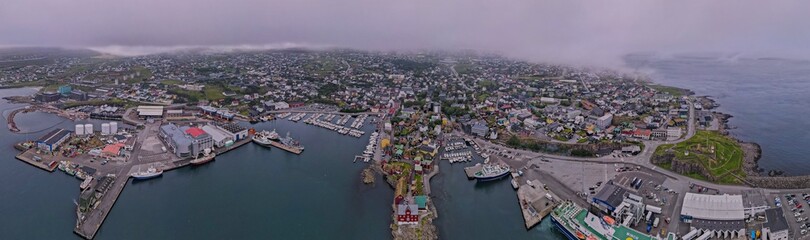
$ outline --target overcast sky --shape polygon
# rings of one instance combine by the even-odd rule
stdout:
[[[440,0],[294,0],[285,1],[263,0],[4,0],[0,4],[0,45],[16,45],[98,47],[118,46],[112,49],[123,51],[131,46],[141,50],[175,46],[242,45],[271,47],[290,46],[333,46],[375,50],[384,49],[473,49],[502,53],[514,57],[547,61],[601,63],[608,64],[621,54],[638,51],[673,52],[713,51],[802,55],[810,52],[810,1],[704,1],[640,1]]]

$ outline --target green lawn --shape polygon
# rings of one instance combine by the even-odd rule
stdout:
[[[183,84],[183,82],[179,80],[173,79],[166,79],[168,80],[163,80],[159,83],[166,85],[179,85]]]
[[[424,187],[423,178],[421,174],[417,174],[415,175],[416,185],[416,189],[414,195],[423,195],[424,193]]]
[[[59,86],[61,86],[65,84],[56,83],[52,83],[54,84],[49,84],[44,86],[40,91],[45,92],[54,92],[58,90]]]
[[[225,98],[223,94],[223,90],[220,86],[214,85],[206,85],[202,92],[198,91],[193,91],[187,90],[174,86],[172,87],[171,91],[179,96],[188,98],[192,101],[205,100],[214,101],[219,100]]]
[[[142,82],[151,78],[152,74],[151,70],[147,69],[148,68],[138,66],[133,68],[134,71],[140,73],[140,75],[130,79],[126,80],[126,83],[130,83],[129,84]]]
[[[99,100],[97,99],[85,101],[74,101],[65,103],[62,107],[65,108],[69,108],[79,106],[83,106],[90,105],[94,106],[105,105],[114,105],[133,106],[134,104],[128,101],[116,98],[112,98],[114,99],[104,100]]]
[[[454,66],[454,68],[459,75],[461,75],[469,73],[472,71],[473,65],[468,63],[459,63]]]
[[[743,177],[745,176],[743,169],[743,151],[736,141],[717,132],[713,131],[698,131],[695,136],[683,142],[676,144],[667,144],[659,146],[655,151],[654,155],[660,155],[664,154],[668,151],[672,151],[678,160],[690,162],[696,162],[703,166],[714,176],[719,177],[719,183],[740,183],[732,174]]]
[[[223,94],[223,89],[217,86],[215,86],[207,85],[203,90],[205,98],[212,101],[222,99],[226,97]]]
[[[679,97],[687,94],[688,90],[686,89],[679,88],[675,87],[660,85],[647,85],[650,87],[660,92],[667,93],[675,97]]]

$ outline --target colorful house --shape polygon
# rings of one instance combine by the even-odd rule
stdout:
[[[408,190],[408,184],[406,177],[400,177],[397,183],[395,190],[395,203],[399,205],[407,194]]]
[[[411,204],[404,202],[397,205],[397,224],[401,225],[412,224],[417,224],[419,220],[418,210],[418,206],[415,204]]]
[[[428,145],[423,145],[425,144],[421,145],[419,149],[422,154],[429,155],[431,159],[432,158],[437,154],[438,150],[436,147]]]

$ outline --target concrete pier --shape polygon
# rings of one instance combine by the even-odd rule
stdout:
[[[160,160],[152,162],[132,165],[122,168],[117,174],[112,186],[105,192],[101,198],[97,200],[96,206],[84,214],[83,219],[78,219],[74,232],[85,239],[93,239],[126,185],[131,174],[139,169],[146,169],[151,166],[167,171],[175,169],[189,165],[190,159],[179,159],[169,158],[171,159]],[[229,147],[216,150],[217,155],[230,151],[251,142],[250,138],[240,141]]]
[[[58,158],[51,155],[36,154],[36,150],[33,148],[28,150],[17,155],[16,158],[31,165],[35,166],[39,168],[47,171],[52,172],[57,168],[59,162]],[[41,158],[38,162],[35,158]]]
[[[483,167],[483,165],[481,164],[476,164],[476,165],[464,168],[465,173],[467,176],[467,177],[471,179],[474,178],[476,172],[481,171],[481,170]]]
[[[542,183],[536,180],[535,180],[521,186],[517,191],[517,193],[521,209],[524,219],[526,229],[530,229],[537,224],[556,207],[558,199],[552,195],[553,194],[545,189]]]
[[[130,168],[124,168],[116,174],[116,177],[111,188],[106,191],[98,201],[96,206],[84,214],[84,219],[77,219],[77,225],[73,232],[86,239],[93,239],[96,234],[123,190],[127,184],[129,176]]]
[[[235,149],[251,142],[253,141],[251,139],[252,135],[247,135],[249,136],[245,139],[240,140],[236,142],[232,145],[228,147],[217,149],[213,152],[215,152],[217,156],[222,155],[222,154]]]

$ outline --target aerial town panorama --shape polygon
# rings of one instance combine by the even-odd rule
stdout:
[[[215,171],[201,167],[233,161],[246,151],[280,154],[280,159],[253,159],[257,161],[306,161],[294,158],[325,151],[321,146],[357,141],[356,147],[338,150],[354,157],[315,159],[363,168],[350,171],[353,178],[343,180],[391,189],[383,210],[388,212],[387,230],[393,239],[436,239],[441,235],[436,223],[442,216],[436,202],[437,190],[430,180],[450,172],[464,173],[451,175],[476,186],[504,182],[511,186],[515,203],[476,209],[500,208],[520,212],[520,228],[529,231],[541,222],[550,222],[554,232],[548,232],[548,239],[797,239],[805,237],[810,220],[802,207],[810,203],[810,184],[804,176],[782,176],[776,171],[764,171],[756,164],[762,152],[756,143],[740,141],[728,134],[728,115],[715,110],[719,103],[707,96],[696,96],[691,90],[661,85],[645,74],[572,66],[535,63],[487,54],[425,51],[381,52],[343,49],[315,50],[300,48],[259,51],[187,51],[129,57],[117,56],[85,50],[25,48],[4,51],[0,65],[0,85],[6,89],[4,115],[9,129],[1,134],[26,136],[13,144],[17,161],[45,171],[75,177],[74,234],[92,240],[111,220],[106,220],[129,185],[153,182],[176,170]],[[44,128],[24,116],[37,113],[57,116],[62,121]],[[333,136],[334,141],[311,137],[305,144],[303,129]]]

